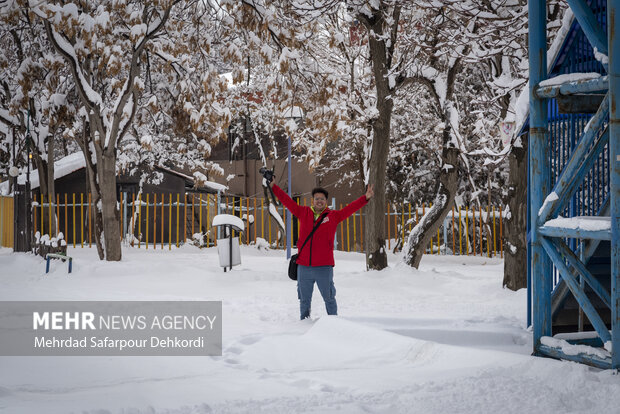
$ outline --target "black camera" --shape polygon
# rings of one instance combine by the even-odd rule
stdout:
[[[270,183],[273,181],[274,175],[273,171],[271,170],[266,169],[265,167],[261,167],[259,170],[259,171],[263,176],[268,183]]]

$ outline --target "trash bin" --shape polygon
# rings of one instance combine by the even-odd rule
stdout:
[[[232,271],[232,266],[241,264],[239,241],[239,237],[232,237],[232,231],[243,232],[244,230],[244,222],[237,216],[226,214],[219,214],[214,216],[212,226],[216,228],[222,227],[224,231],[223,238],[218,238],[218,250],[220,266],[223,267],[225,272],[227,267]]]

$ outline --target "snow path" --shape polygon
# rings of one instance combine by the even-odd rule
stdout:
[[[313,301],[313,320],[298,321],[297,285],[286,277],[287,264],[282,251],[264,251],[242,246],[242,265],[225,274],[218,266],[217,250],[186,247],[170,252],[166,250],[124,249],[121,263],[98,262],[95,249],[68,249],[74,260],[74,272],[68,276],[65,265],[56,262],[47,276],[43,259],[0,249],[0,300],[223,300],[223,356],[219,357],[0,357],[0,413],[174,414],[205,413],[486,413],[615,412],[620,404],[620,377],[611,373],[571,363],[531,357],[531,335],[525,328],[525,291],[513,292],[501,288],[503,263],[498,259],[440,256],[425,256],[419,271],[409,268],[390,255],[391,267],[380,272],[365,272],[364,256],[357,253],[337,253],[335,272],[339,317],[328,317],[317,289]]]

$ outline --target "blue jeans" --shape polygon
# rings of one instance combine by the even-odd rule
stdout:
[[[310,317],[312,295],[315,281],[325,302],[326,310],[328,315],[337,315],[337,303],[335,298],[336,290],[333,281],[333,266],[308,266],[298,265],[298,297],[300,301],[300,319],[304,319]]]

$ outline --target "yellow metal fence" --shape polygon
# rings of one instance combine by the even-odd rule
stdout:
[[[14,202],[12,197],[0,196],[0,246],[13,248],[14,244]]]
[[[221,197],[218,205],[216,196],[209,194],[134,194],[122,193],[119,201],[120,211],[120,228],[123,240],[137,248],[168,249],[189,242],[205,246],[217,246],[217,235],[211,225],[213,217],[220,212],[241,217],[246,222],[246,230],[241,234],[240,241],[246,244],[265,242],[274,248],[286,247],[285,232],[281,232],[275,221],[270,217],[265,198]],[[503,214],[501,206],[453,208],[427,247],[427,254],[446,254],[492,256],[503,256]],[[33,210],[34,232],[53,233],[51,216],[56,215],[57,231],[63,232],[65,240],[71,246],[90,247],[94,244],[94,206],[89,194],[57,194],[56,199],[49,203],[49,197],[40,194],[34,197]],[[387,203],[386,211],[385,236],[388,249],[401,248],[406,242],[409,233],[430,206],[415,206],[408,203]],[[359,211],[339,224],[335,242],[337,250],[364,252],[365,215]],[[12,202],[12,198],[3,197],[3,242],[5,220],[12,223],[12,204],[10,208],[4,206]],[[297,220],[293,217],[292,235],[294,245],[299,235]],[[297,198],[299,205],[310,206],[310,198]],[[285,222],[284,207],[278,206],[277,211]],[[10,210],[11,218],[4,219],[4,210]],[[342,204],[335,203],[335,207],[342,208]]]

